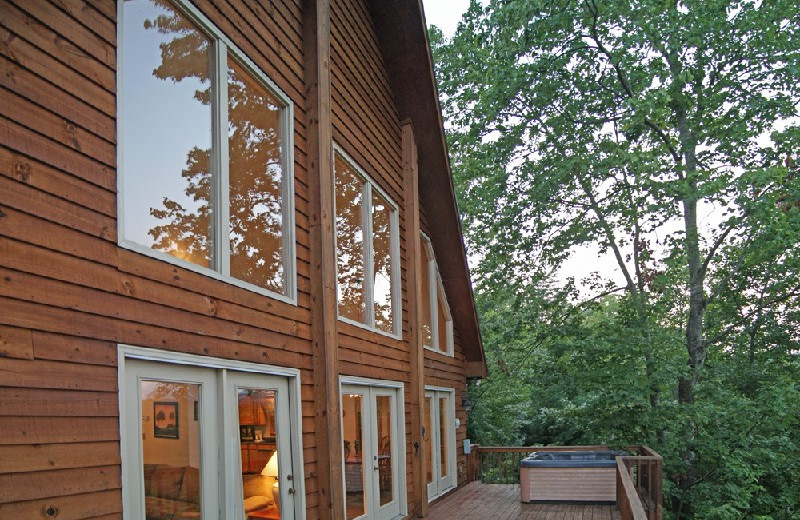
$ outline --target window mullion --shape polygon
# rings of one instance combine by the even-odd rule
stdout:
[[[228,120],[227,65],[227,46],[218,38],[215,43],[214,77],[216,92],[214,102],[214,172],[212,176],[214,189],[215,211],[213,242],[213,247],[216,261],[215,269],[223,275],[230,276],[230,200],[229,185]]]
[[[369,182],[365,182],[363,192],[363,198],[365,202],[363,206],[362,223],[364,234],[365,278],[364,282],[365,298],[365,324],[369,326],[374,326],[374,260],[372,222],[372,187]]]

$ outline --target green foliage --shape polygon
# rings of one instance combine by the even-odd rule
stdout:
[[[477,259],[476,294],[491,376],[471,385],[471,437],[481,444],[651,444],[665,456],[665,504],[668,516],[681,519],[796,518],[800,513],[798,466],[800,406],[800,175],[798,171],[800,83],[800,8],[795,1],[698,0],[617,2],[608,0],[474,0],[451,41],[434,28],[430,32],[458,195],[470,254]],[[588,280],[561,280],[554,275],[577,248],[590,245],[612,256],[614,265],[600,265]]]

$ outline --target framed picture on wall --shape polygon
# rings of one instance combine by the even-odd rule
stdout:
[[[178,402],[162,402],[153,402],[154,431],[153,435],[157,438],[179,439],[178,406]]]
[[[246,441],[253,442],[255,439],[255,430],[254,426],[244,425],[240,425],[240,441]]]

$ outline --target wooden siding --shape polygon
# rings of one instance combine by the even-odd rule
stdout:
[[[55,507],[60,518],[121,517],[116,345],[120,343],[301,368],[303,431],[313,432],[313,389],[310,305],[307,160],[301,14],[300,3],[291,0],[268,2],[197,2],[197,7],[268,75],[294,101],[294,157],[298,290],[298,306],[292,306],[116,246],[116,2],[10,0],[0,3],[0,287],[0,473],[0,517],[45,518],[46,507]],[[315,435],[303,434],[308,518],[317,518]]]
[[[453,355],[451,356],[428,349],[424,349],[424,379],[425,385],[436,386],[454,389],[456,418],[460,421],[461,425],[456,431],[457,473],[457,482],[460,487],[467,482],[466,465],[466,459],[463,446],[466,435],[468,417],[462,403],[466,397],[466,365],[463,346],[458,330],[454,323],[454,344]],[[427,214],[423,208],[420,212],[420,223],[422,231],[428,235],[429,231]],[[438,258],[441,253],[435,252]],[[452,301],[448,294],[448,302]]]
[[[401,127],[388,81],[387,72],[379,47],[373,24],[365,3],[358,0],[331,0],[331,51],[333,139],[401,209],[406,205],[402,183],[402,138]],[[401,210],[399,216],[401,260],[402,306],[402,339],[399,340],[343,322],[339,323],[340,374],[403,382],[405,391],[405,426],[408,438],[412,428],[411,385],[411,364],[409,343],[407,274],[408,264],[405,239],[406,217]],[[406,456],[407,503],[409,511],[414,511],[413,498],[412,443],[405,444]]]
[[[55,507],[60,518],[121,518],[117,369],[117,343],[300,368],[307,519],[320,518],[318,439],[315,430],[311,300],[310,190],[302,11],[300,0],[197,0],[197,7],[294,101],[294,164],[298,305],[287,304],[117,246],[116,155],[116,2],[20,0],[1,0],[0,9],[0,351],[0,518],[46,518],[45,509]],[[363,0],[332,0],[331,17],[332,127],[334,139],[402,209],[404,205],[401,126],[373,23]],[[401,240],[402,340],[339,322],[339,373],[401,382],[406,386],[406,431],[411,432],[410,365],[406,243]],[[459,483],[463,478],[463,442],[467,420],[461,405],[465,390],[464,359],[457,332],[454,358],[424,351],[425,383],[455,389],[456,414],[463,424],[457,433]],[[412,446],[406,443],[409,512],[413,511]],[[407,217],[400,211],[400,234],[403,238]]]

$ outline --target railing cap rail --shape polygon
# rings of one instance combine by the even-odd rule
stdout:
[[[659,459],[663,459],[661,455],[647,445],[640,445],[639,448],[640,452],[647,456],[657,457]]]

